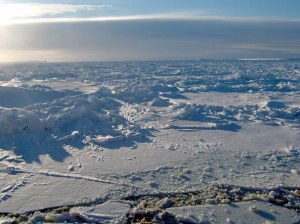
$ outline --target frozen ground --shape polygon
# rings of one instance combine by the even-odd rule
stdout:
[[[209,216],[210,206],[215,210],[223,209],[222,205],[209,205],[212,198],[218,204],[223,200],[212,197],[200,200],[208,200],[206,204],[168,205],[168,211],[176,222],[192,219],[197,223],[218,223],[222,219],[229,223],[240,223],[238,213],[248,217],[249,223],[278,222],[296,223],[300,218],[296,211],[300,208],[300,155],[300,61],[187,61],[181,62],[62,63],[10,64],[0,64],[0,213],[22,214],[66,205],[72,208],[65,217],[52,214],[42,215],[38,212],[31,218],[32,222],[60,220],[107,223],[126,219],[138,205],[129,199],[141,195],[166,195],[200,191],[212,185],[225,185],[265,191],[267,199],[259,202],[255,196],[245,204],[242,199],[224,198],[235,204],[227,209],[231,216],[221,213],[213,219],[205,218]],[[286,198],[282,203],[272,203],[269,208],[279,212],[270,214],[249,212],[247,208],[256,205],[265,211],[270,201],[280,199],[279,195],[267,195],[273,189],[275,193],[288,191]],[[190,214],[202,211],[203,215],[195,217]],[[93,205],[97,207],[82,208]]]

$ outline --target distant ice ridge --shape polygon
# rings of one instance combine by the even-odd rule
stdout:
[[[174,94],[180,89],[184,91],[191,91],[196,92],[207,91],[230,92],[246,92],[250,91],[257,92],[268,92],[272,91],[289,92],[300,91],[300,73],[299,62],[293,61],[218,61],[206,60],[208,61],[176,61],[156,62],[92,63],[52,63],[36,65],[27,64],[17,66],[13,65],[0,66],[0,83],[16,80],[19,82],[29,82],[33,80],[43,80],[49,82],[65,80],[74,80],[86,83],[105,83],[114,87],[115,93],[118,98],[128,102],[135,103],[153,100],[160,93],[164,93],[168,92]],[[38,86],[31,90],[37,90]],[[35,92],[29,91],[31,95]],[[10,76],[14,73],[14,77]]]
[[[292,123],[299,124],[300,118],[300,108],[296,107],[287,107],[284,103],[273,101],[269,101],[262,105],[255,105],[233,106],[215,106],[196,104],[192,104],[180,103],[173,105],[173,111],[178,119],[191,120],[220,123],[234,122],[261,122],[268,125],[282,125],[286,122],[287,123]]]
[[[195,77],[196,76],[187,77],[182,80],[178,81],[177,86],[184,88],[190,91],[195,91],[199,92],[203,91],[207,92],[211,91],[224,92],[247,92],[251,91],[256,92],[272,92],[276,91],[283,92],[299,91],[300,89],[299,77],[295,76],[289,77],[284,77],[276,76],[273,74],[265,74],[260,72],[250,71],[238,71],[235,73],[218,76],[211,75]]]

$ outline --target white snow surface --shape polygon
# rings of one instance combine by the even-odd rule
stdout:
[[[129,195],[148,194],[197,190],[213,182],[252,187],[269,188],[280,186],[300,187],[300,72],[300,61],[178,61],[171,62],[48,63],[0,64],[0,212],[19,213],[64,205],[89,204],[98,200],[121,199]],[[106,217],[113,217],[111,213]]]
[[[102,224],[115,223],[121,223],[126,220],[126,215],[130,208],[129,204],[123,201],[109,201],[97,206],[85,207],[80,207],[72,208],[70,212],[73,216],[77,216],[81,217],[84,221]]]
[[[248,224],[267,223],[296,223],[300,220],[298,214],[294,211],[285,208],[281,208],[277,206],[259,201],[252,201],[250,202],[244,202],[235,204],[225,205],[223,204],[214,206],[212,205],[183,207],[167,209],[167,211],[175,215],[180,220],[184,222],[197,224],[198,223],[204,224],[209,223],[209,224],[230,223]],[[257,208],[256,212],[249,211],[249,208],[253,206]]]

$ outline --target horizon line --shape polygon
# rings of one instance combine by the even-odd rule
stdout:
[[[182,61],[205,61],[203,60],[212,61],[283,61],[296,60],[300,60],[300,57],[291,57],[289,58],[226,58],[222,59],[218,58],[206,58],[186,59],[159,59],[139,60],[98,60],[80,61],[82,60],[75,61],[77,60],[71,61],[39,61],[35,60],[31,61],[6,61],[0,62],[0,64],[28,64],[33,63],[31,64],[38,63],[42,63],[40,64],[46,63],[50,63],[48,64],[55,63],[92,63],[113,62],[153,62]]]

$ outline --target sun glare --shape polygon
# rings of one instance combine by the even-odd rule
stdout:
[[[95,6],[91,5],[79,5],[57,4],[52,4],[30,3],[9,3],[11,4],[5,3],[0,3],[0,24],[7,24],[22,23],[22,21],[39,19],[43,19],[47,18],[47,16],[51,15],[55,15],[67,13],[72,13],[80,11],[85,11],[94,10],[98,8],[110,7],[106,5],[99,5]]]
[[[9,24],[13,22],[16,19],[25,17],[31,14],[32,14],[30,7],[18,4],[0,4],[0,23],[3,24]]]

